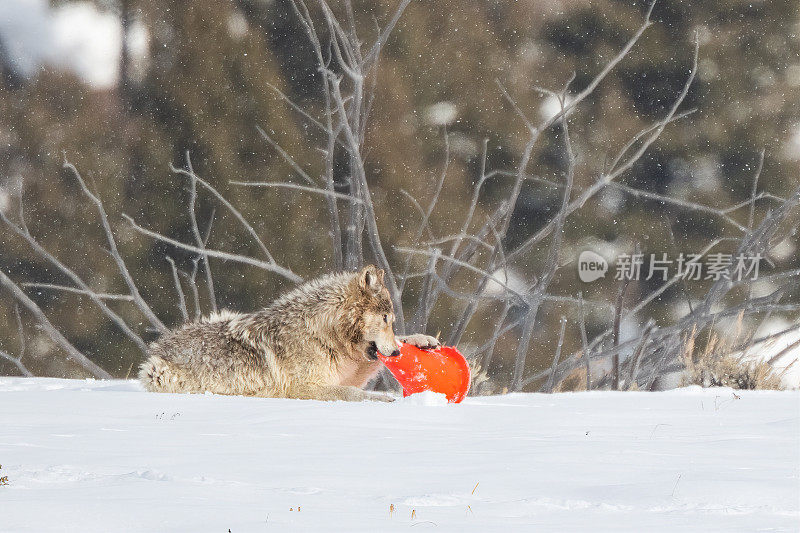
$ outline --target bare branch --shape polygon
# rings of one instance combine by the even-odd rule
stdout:
[[[192,272],[190,273],[179,271],[179,274],[183,276],[187,281],[192,292],[194,308],[195,313],[194,314],[195,320],[199,320],[202,316],[202,311],[200,305],[200,300],[198,287],[196,281],[197,267],[197,263],[195,262]]]
[[[474,296],[463,311],[461,316],[456,324],[452,329],[448,339],[448,344],[455,345],[459,343],[467,328],[469,323],[472,319],[477,311],[479,299],[478,297],[484,293],[488,285],[489,279],[484,276],[479,283],[474,293]],[[477,237],[470,237],[468,240],[476,246],[482,244],[489,248],[491,255],[489,262],[490,268],[496,271],[502,271],[505,283],[508,284],[508,265],[506,259],[502,238],[488,220],[487,222],[495,240],[495,246],[490,246]],[[502,296],[507,299],[507,293]]]
[[[407,6],[410,4],[411,0],[401,0],[401,1],[392,18],[383,30],[374,44],[364,58],[364,64],[368,66],[377,60],[381,50],[387,41],[396,24],[399,20]]]
[[[26,350],[26,345],[23,326],[18,305],[15,305],[14,310],[17,323],[20,347],[18,355],[14,357],[0,349],[0,357],[15,365],[18,371],[25,377],[33,377],[33,374],[22,361]]]
[[[183,176],[202,185],[227,208],[229,212],[237,218],[251,236],[266,257],[269,262],[274,262],[273,257],[253,227],[244,217],[239,210],[232,205],[221,193],[210,184],[195,174],[193,174],[184,169],[179,168],[169,165],[172,172]]]
[[[265,84],[271,89],[294,110],[300,114],[323,132],[327,133],[327,127],[318,120],[312,116],[300,106],[293,101],[283,92],[278,88],[270,83],[266,82]]]
[[[532,132],[531,137],[523,153],[522,160],[515,176],[516,178],[508,200],[504,202],[486,222],[475,236],[479,242],[491,232],[503,236],[507,231],[512,211],[526,176],[526,169],[534,147],[536,134]],[[447,284],[455,274],[457,265],[469,262],[478,249],[478,245],[472,240],[459,251],[464,239],[457,239],[451,247],[449,256],[457,261],[450,261],[451,265],[446,265],[442,277]],[[484,140],[483,153],[481,168],[481,175],[474,189],[470,205],[462,227],[461,234],[466,234],[472,220],[483,185],[489,177],[485,170],[487,146],[488,140]],[[461,337],[468,322],[476,310],[476,301],[468,303],[461,318],[449,337],[447,342],[454,342]],[[426,306],[433,306],[438,296],[438,291],[431,291],[426,302]],[[499,250],[495,246],[489,262],[490,269],[494,269]],[[477,292],[483,291],[489,280],[486,276],[478,283]],[[507,258],[503,256],[503,264],[507,263]]]
[[[625,45],[604,67],[592,80],[583,91],[574,96],[567,105],[562,106],[562,109],[547,120],[537,128],[531,126],[532,123],[519,108],[508,95],[501,86],[505,97],[510,101],[517,112],[527,125],[530,131],[536,135],[540,132],[545,130],[571,114],[580,102],[590,95],[603,80],[627,55],[642,35],[652,24],[650,19],[656,0],[652,0],[646,13],[645,18],[642,24],[636,32]]]
[[[643,138],[660,127],[663,121],[658,121],[649,125],[641,130],[627,141],[617,153],[608,168],[613,169],[617,167],[623,158],[633,146]],[[692,109],[676,114],[669,119],[669,123],[678,121],[696,112],[696,109]]]
[[[761,192],[748,199],[732,205],[721,210],[725,213],[728,214],[744,207],[748,207],[754,204],[756,201],[764,199],[770,200],[781,203],[785,202],[787,199],[783,197],[765,192]]]
[[[14,307],[14,312],[17,325],[18,337],[20,346],[19,347],[18,359],[21,360],[25,356],[27,343],[26,343],[24,329],[18,303]]]
[[[344,146],[339,139],[341,128],[333,126],[330,81],[327,73],[328,65],[323,55],[321,44],[308,9],[302,0],[291,1],[294,10],[305,30],[316,56],[325,104],[325,124],[314,121],[327,134],[327,146],[324,152],[325,156],[325,187],[330,192],[334,192],[334,152],[337,144]],[[332,249],[335,269],[340,270],[344,268],[344,262],[342,251],[342,235],[339,211],[334,197],[326,196],[331,231]],[[290,102],[292,106],[299,110],[297,106]],[[307,114],[302,113],[310,118]]]
[[[754,175],[752,188],[751,193],[751,200],[748,219],[748,228],[752,228],[754,220],[754,215],[756,192],[757,194],[758,183],[763,166],[764,161],[765,151],[762,149],[759,156],[759,160],[756,171]]]
[[[436,271],[437,263],[442,251],[438,249],[434,249],[434,255],[430,256],[426,273],[423,283],[423,289],[420,294],[416,311],[413,317],[412,322],[415,329],[419,331],[424,331],[428,322],[432,308],[424,304],[428,301],[428,296],[434,288],[434,281],[440,284],[442,280]],[[457,293],[445,285],[443,288],[448,294],[456,295]]]
[[[566,324],[566,317],[562,316],[560,321],[561,323],[559,338],[555,354],[551,368],[550,377],[547,386],[546,391],[552,394],[555,384],[555,380],[556,372],[563,346]]]
[[[621,50],[607,63],[603,69],[582,91],[572,98],[570,102],[562,107],[561,111],[553,116],[538,128],[543,131],[571,113],[581,101],[593,93],[596,88],[605,78],[627,55],[643,34],[652,24],[650,18],[657,0],[651,0],[650,4],[642,24],[636,32]]]
[[[106,305],[104,301],[96,295],[84,281],[84,280],[68,267],[62,263],[53,255],[48,251],[28,232],[19,226],[12,223],[0,209],[0,218],[12,231],[25,240],[34,251],[72,280],[79,289],[85,291],[85,293],[101,311],[125,333],[139,348],[142,353],[147,353],[147,345],[139,335],[131,329],[121,317]]]
[[[184,293],[179,278],[177,268],[174,261],[171,257],[167,256],[165,258],[170,265],[174,284],[178,298],[178,307],[181,313],[184,322],[188,322],[189,317]]]
[[[34,374],[21,362],[20,358],[12,356],[6,352],[0,349],[0,358],[4,359],[11,363],[15,365],[17,369],[23,376],[28,377],[34,377]]]
[[[693,60],[692,66],[688,77],[681,91],[666,116],[654,125],[650,134],[642,143],[638,149],[622,165],[616,165],[583,193],[577,201],[578,205],[582,207],[589,198],[596,192],[633,166],[647,150],[653,142],[657,140],[667,125],[673,121],[678,109],[685,99],[697,73],[697,67],[699,51],[699,38],[695,35],[695,42]]]
[[[19,226],[20,225],[24,232],[29,233],[25,218],[25,214],[23,198],[24,186],[24,182],[22,177],[19,178],[17,193],[18,209]]]
[[[635,384],[640,362],[644,351],[649,341],[650,336],[655,326],[655,324],[651,319],[645,327],[638,345],[632,357],[632,361],[630,365],[630,370],[628,382],[626,384],[626,388],[631,391]]]
[[[588,300],[568,296],[548,294],[550,293],[544,295],[543,300],[548,302],[567,303],[576,305],[580,307],[581,305],[588,304],[605,312],[613,313],[614,309],[614,305],[609,302],[601,300]]]
[[[9,291],[15,299],[27,309],[33,315],[50,338],[66,352],[68,358],[74,361],[95,377],[102,379],[111,379],[112,376],[93,362],[73,346],[47,318],[38,305],[25,294],[19,286],[15,283],[0,269],[0,285]]]
[[[634,165],[654,142],[658,139],[667,125],[678,118],[677,110],[685,98],[696,74],[699,49],[699,42],[696,38],[694,51],[693,66],[681,92],[666,116],[643,131],[649,133],[649,137],[641,143],[639,149],[622,164],[615,164],[611,171],[607,172],[588,188],[577,198],[571,202],[567,210],[569,216],[578,209],[584,206],[587,201],[606,186]],[[553,218],[541,229],[521,244],[513,251],[509,253],[509,261],[528,251],[536,244],[548,236],[555,227],[555,218]],[[632,144],[631,140],[627,145],[619,153],[624,154]],[[645,134],[640,132],[633,139],[638,139]],[[574,99],[570,105],[575,105]],[[622,159],[619,154],[616,159]]]
[[[510,293],[524,302],[525,300],[524,296],[510,287],[507,283],[492,274],[469,263],[447,256],[437,254],[436,251],[422,250],[404,247],[394,247],[394,249],[400,252],[410,254],[422,255],[430,257],[434,255],[447,262],[450,262],[479,274],[498,284]]]
[[[136,305],[149,321],[158,331],[163,332],[167,331],[167,327],[163,323],[155,314],[141,295],[119,251],[102,202],[87,186],[76,167],[70,163],[65,158],[63,166],[71,171],[77,180],[83,192],[96,206],[109,246],[109,251],[117,266],[119,271],[125,282]]]
[[[625,277],[620,285],[616,301],[613,328],[613,333],[612,337],[614,347],[617,348],[620,342],[621,326],[625,295],[630,282],[629,278]],[[619,351],[615,350],[613,357],[613,366],[612,370],[613,382],[613,390],[619,390],[620,384],[620,360]]]
[[[298,184],[282,182],[252,182],[230,181],[229,183],[233,185],[253,187],[282,188],[291,189],[325,196],[344,200],[353,201],[358,204],[364,203],[358,199],[353,200],[349,195],[332,191],[325,189],[314,187],[303,186]]]
[[[200,233],[197,221],[195,208],[197,199],[197,177],[192,166],[190,155],[188,149],[185,154],[188,171],[191,176],[190,183],[190,192],[189,213],[192,230],[197,246],[201,251],[201,258],[202,258],[208,294],[212,309],[215,313],[217,310],[217,305],[212,272],[208,255],[205,251],[206,249],[206,243]],[[210,225],[209,227],[209,236],[210,234]]]
[[[342,120],[344,134],[350,147],[351,162],[355,163],[355,177],[361,195],[356,198],[360,198],[363,203],[367,234],[370,246],[378,264],[385,272],[385,283],[394,304],[397,328],[403,332],[405,328],[401,296],[393,271],[383,248],[378,229],[374,207],[367,182],[363,161],[359,154],[361,143],[354,133],[360,128],[352,126],[347,120]],[[346,117],[347,113],[344,107],[344,103],[338,83],[332,83],[333,98],[341,117]]]
[[[421,205],[417,199],[412,196],[409,192],[403,189],[398,190],[402,195],[406,197],[415,209],[421,218],[424,218],[426,212]],[[424,225],[426,226],[420,226],[420,230],[426,230],[429,235],[431,239],[434,239],[433,232],[429,224]],[[407,278],[407,274],[404,270],[404,274],[400,275],[401,279]]]
[[[585,307],[582,293],[579,293],[580,306],[579,311],[579,320],[583,355],[586,377],[586,390],[588,391],[592,390],[591,380],[590,356],[589,352],[586,327],[585,322]]]
[[[206,248],[205,252],[208,256],[253,266],[279,275],[295,283],[302,281],[302,278],[290,270],[275,263],[258,260],[248,256],[220,251]],[[181,242],[140,226],[135,221],[133,218],[126,214],[121,214],[132,226],[137,231],[147,236],[181,249],[200,254],[201,250],[198,247]]]
[[[55,284],[43,283],[21,283],[20,286],[24,288],[41,289],[72,293],[87,296],[91,293],[102,300],[119,301],[124,301],[133,302],[133,297],[129,294],[122,294],[100,293],[80,289],[72,287]]]
[[[564,232],[564,225],[567,217],[574,180],[576,161],[573,149],[567,120],[565,119],[562,124],[565,150],[568,162],[562,199],[560,209],[554,218],[555,222],[552,239],[541,277],[527,296],[525,300],[529,307],[526,313],[526,318],[523,324],[523,333],[516,350],[514,367],[511,385],[512,390],[518,391],[522,388],[525,365],[534,326],[540,306],[551,282],[559,266],[558,259]],[[566,89],[559,99],[563,111],[565,103]],[[505,232],[507,226],[502,229]]]
[[[427,228],[430,232],[429,220],[438,202],[448,170],[450,162],[450,148],[449,137],[445,128],[444,134],[445,150],[445,154],[443,167],[433,195],[427,209],[422,212],[422,218],[415,237],[412,241],[412,246],[419,246],[421,237]],[[410,266],[410,256],[408,256],[405,262],[399,288],[400,293],[403,294],[405,286],[406,275]]]
[[[482,368],[488,372],[493,358],[496,345],[499,338],[517,324],[517,322],[504,328],[503,325],[507,317],[512,305],[511,300],[506,300],[503,308],[495,323],[492,335],[487,343],[479,349],[477,353],[483,353]]]
[[[800,339],[798,339],[793,342],[789,344],[772,357],[767,361],[769,365],[773,365],[783,357],[794,350],[800,346]]]
[[[269,143],[274,149],[276,149],[283,158],[295,171],[298,174],[310,185],[315,185],[316,183],[297,163],[291,155],[287,152],[263,130],[259,125],[255,127],[263,139]]]
[[[667,196],[638,189],[616,182],[610,182],[609,185],[630,195],[636,198],[644,198],[669,204],[684,208],[688,210],[702,212],[717,216],[735,227],[741,231],[746,232],[748,228],[738,222],[727,214],[725,210],[713,208],[705,205],[690,201],[672,198]]]
[[[527,117],[527,116],[519,106],[516,101],[512,98],[502,83],[497,79],[495,79],[495,83],[499,86],[498,87],[506,101],[510,104],[519,118],[523,121],[529,132],[535,135],[537,131],[537,129]]]
[[[484,139],[482,146],[482,151],[480,177],[474,188],[472,198],[464,222],[463,222],[460,234],[466,234],[472,222],[480,195],[482,187],[486,181],[486,165],[488,146],[488,139]],[[461,239],[457,239],[451,246],[450,257],[455,257],[456,253],[462,241]]]
[[[459,233],[461,234],[451,235],[429,241],[425,241],[419,244],[427,247],[434,246],[438,246],[455,240],[472,242],[478,246],[491,251],[495,251],[495,246],[476,236],[468,233]]]

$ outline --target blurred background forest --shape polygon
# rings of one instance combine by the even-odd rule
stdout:
[[[0,10],[0,210],[16,221],[21,197],[30,233],[99,292],[125,292],[94,210],[63,163],[65,154],[106,205],[120,248],[146,300],[169,327],[181,322],[167,255],[183,270],[192,271],[194,254],[136,234],[120,216],[124,212],[144,226],[187,243],[193,239],[186,208],[190,200],[188,182],[168,167],[184,167],[189,150],[195,171],[227,197],[249,219],[278,262],[306,278],[329,271],[333,265],[324,199],[290,190],[241,188],[231,181],[298,181],[292,168],[255,128],[262,127],[312,176],[323,172],[315,130],[275,89],[319,118],[323,107],[314,55],[289,1],[282,0],[2,0]],[[737,235],[725,220],[636,195],[634,189],[722,208],[748,200],[762,149],[765,153],[757,190],[788,197],[800,182],[800,11],[796,0],[659,1],[653,11],[653,25],[624,60],[569,119],[577,160],[575,190],[588,188],[630,136],[666,112],[687,79],[697,33],[700,46],[698,74],[681,108],[698,110],[670,126],[635,165],[566,221],[559,271],[549,292],[574,298],[580,290],[586,299],[586,326],[590,336],[610,326],[618,285],[611,277],[588,285],[578,280],[573,262],[582,249],[596,250],[610,259],[639,245],[645,253],[699,253],[711,238]],[[413,0],[382,51],[364,154],[379,226],[391,261],[400,265],[405,257],[391,246],[409,244],[421,218],[403,191],[427,204],[442,170],[449,144],[450,162],[439,207],[430,222],[439,237],[457,233],[480,172],[484,139],[487,143],[486,168],[513,171],[527,142],[525,126],[500,92],[499,80],[527,115],[544,120],[560,110],[556,99],[533,89],[537,86],[558,90],[575,71],[571,91],[580,92],[640,26],[647,3],[629,0]],[[86,297],[30,286],[25,291],[80,350],[117,378],[132,375],[144,356]],[[542,179],[525,181],[505,242],[509,248],[546,223],[560,202],[556,182],[566,168],[556,130],[545,132],[533,152],[529,172]],[[248,266],[211,259],[219,307],[247,311],[263,306],[293,284],[286,279]],[[68,282],[14,233],[0,226],[0,269],[18,282]],[[208,244],[213,248],[257,255],[258,249],[214,199],[201,190],[196,211],[201,229],[215,217]],[[575,323],[575,302],[551,300],[539,315],[527,364],[530,372],[550,367],[563,314]],[[35,375],[80,376],[84,371],[56,354],[59,349],[23,314],[26,365]],[[664,292],[646,312],[623,323],[623,337],[636,335],[648,318],[663,322],[685,314],[694,292],[701,295],[708,285],[697,282]],[[372,36],[375,21],[384,22],[395,9],[396,1],[357,0],[354,5],[363,34]],[[17,352],[17,323],[12,299],[0,291],[0,349]],[[480,308],[460,344],[466,353],[490,336],[495,308]],[[770,261],[782,268],[800,268],[796,233],[771,248]],[[449,330],[464,304],[452,299],[434,310],[427,333]],[[507,381],[515,355],[502,337],[488,375],[500,383]],[[494,210],[509,179],[500,175],[489,182],[478,207],[483,218]],[[148,341],[157,336],[129,302],[109,303]],[[636,302],[655,286],[644,280],[631,286],[627,297]],[[565,354],[580,349],[578,329],[567,329]],[[0,359],[0,375],[17,373],[13,364]],[[337,181],[347,172],[347,160],[336,161]],[[763,216],[771,204],[757,203],[756,217]],[[200,290],[201,304],[207,309],[208,292]]]

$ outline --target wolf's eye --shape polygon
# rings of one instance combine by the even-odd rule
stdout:
[[[384,314],[383,317],[383,321],[388,324],[388,314]]]

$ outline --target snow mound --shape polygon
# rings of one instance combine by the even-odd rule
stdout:
[[[425,392],[416,393],[402,399],[403,403],[411,405],[425,406],[448,405],[447,396],[443,393],[439,393],[431,391],[423,391]]]

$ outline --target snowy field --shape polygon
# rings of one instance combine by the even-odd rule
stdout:
[[[0,487],[0,532],[76,531],[81,533],[119,531],[188,532],[349,531],[667,531],[798,531],[800,519],[800,392],[742,392],[690,389],[661,393],[590,393],[470,398],[462,405],[440,405],[436,398],[412,398],[390,404],[372,403],[353,404],[211,396],[145,394],[135,382],[0,378],[0,476],[8,476],[10,484]]]

